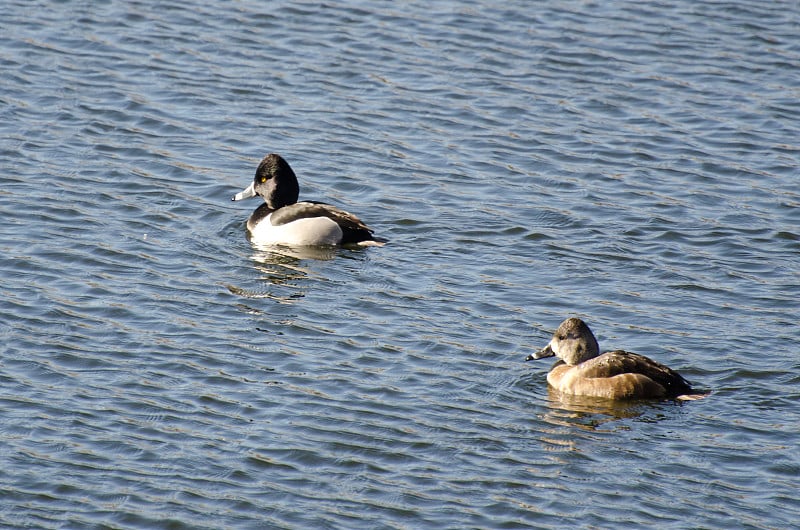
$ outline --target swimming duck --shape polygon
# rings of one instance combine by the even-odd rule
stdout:
[[[278,154],[269,154],[259,164],[253,181],[247,188],[233,196],[232,200],[236,201],[256,196],[262,197],[265,202],[256,209],[247,221],[247,228],[254,243],[273,245],[281,244],[298,246],[356,244],[362,246],[382,244],[375,240],[370,229],[356,216],[329,204],[315,201],[298,201],[299,187],[295,173],[286,161]]]
[[[689,383],[675,371],[647,357],[634,353],[618,350],[600,354],[597,340],[588,326],[580,318],[569,318],[561,323],[549,344],[542,349],[529,355],[525,361],[554,356],[560,358],[548,374],[547,381],[555,389],[565,394],[616,399],[630,399],[675,397],[681,399],[696,399],[700,396],[681,396],[693,392]]]

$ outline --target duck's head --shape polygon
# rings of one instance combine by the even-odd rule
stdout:
[[[232,200],[235,201],[249,198],[257,195],[263,198],[269,208],[273,210],[296,203],[299,196],[299,187],[296,176],[289,164],[279,154],[268,154],[260,163],[256,171],[253,182],[247,188],[233,196]]]
[[[526,360],[533,360],[547,357],[556,356],[569,365],[576,365],[599,355],[599,347],[596,339],[589,327],[581,319],[573,317],[562,322],[554,334],[549,344],[542,349],[529,355]]]

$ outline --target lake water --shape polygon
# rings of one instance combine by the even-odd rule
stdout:
[[[0,12],[0,250],[0,526],[4,528],[343,528],[787,528],[800,522],[800,142],[800,8],[796,2],[655,2],[519,1],[347,2],[39,2],[11,1]],[[711,396],[696,402],[609,403],[561,398],[548,391],[545,377],[552,361],[522,362],[529,352],[545,345],[560,320],[573,315],[586,319],[605,349],[624,348],[650,356],[676,369]],[[380,249],[291,252],[251,247],[243,224],[258,201],[230,202],[251,180],[259,159],[269,152],[282,153],[298,174],[303,198],[329,201],[359,215],[390,243]]]

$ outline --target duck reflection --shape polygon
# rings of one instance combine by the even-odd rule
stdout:
[[[292,303],[304,297],[307,289],[307,280],[313,273],[311,269],[304,265],[304,261],[313,260],[329,260],[336,256],[336,247],[305,247],[261,246],[253,245],[254,252],[251,256],[255,269],[261,273],[261,288],[255,290],[232,286],[228,286],[231,292],[240,296],[251,299],[270,299],[280,303]]]
[[[547,392],[547,401],[553,407],[570,412],[583,415],[603,415],[612,419],[633,418],[641,416],[647,405],[646,401],[629,400],[625,401],[605,399],[587,396],[579,396],[562,393],[548,385]]]
[[[304,297],[307,286],[306,281],[313,272],[303,264],[303,260],[312,259],[331,259],[328,254],[315,252],[317,249],[310,247],[305,248],[275,247],[263,247],[259,248],[254,246],[255,253],[251,257],[255,267],[262,275],[267,293],[263,296],[281,302],[292,302]]]
[[[272,245],[261,245],[251,242],[255,253],[251,258],[258,263],[272,265],[278,265],[289,266],[293,268],[302,260],[318,260],[325,261],[330,260],[336,257],[338,248],[333,246],[294,246]]]
[[[543,419],[553,425],[577,427],[588,430],[596,430],[602,428],[609,430],[626,429],[631,426],[626,422],[616,423],[622,420],[634,420],[638,422],[655,423],[671,416],[664,408],[669,407],[681,406],[683,402],[672,400],[652,401],[654,400],[627,400],[623,401],[583,396],[578,396],[562,393],[552,387],[548,387],[547,392],[548,411],[544,413]]]

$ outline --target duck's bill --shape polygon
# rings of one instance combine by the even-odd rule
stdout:
[[[248,187],[243,190],[232,197],[232,201],[236,201],[254,197],[256,194],[254,187],[254,183],[251,183]]]
[[[555,354],[549,343],[546,347],[531,354],[526,357],[525,361],[535,360],[543,358],[550,357],[554,356]]]

